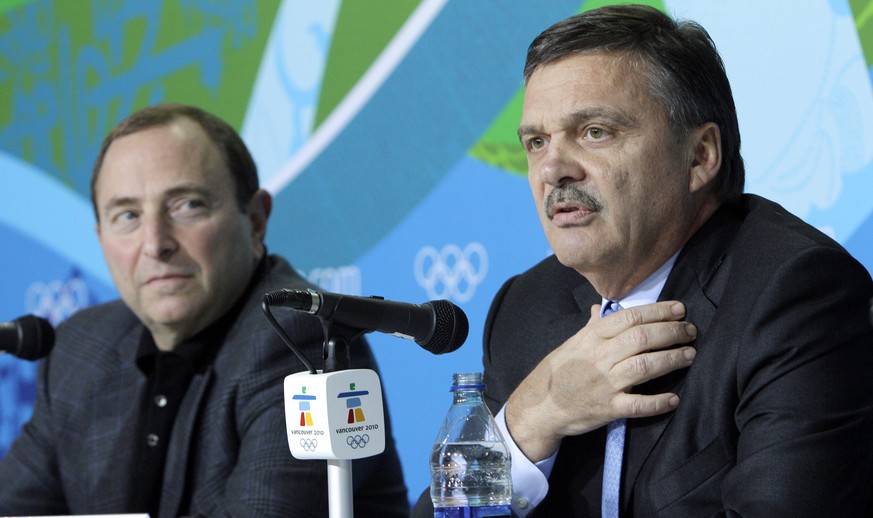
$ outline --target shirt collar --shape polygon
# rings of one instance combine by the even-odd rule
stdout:
[[[624,309],[652,303],[657,301],[675,262],[680,252],[676,252],[672,257],[642,282],[632,289],[630,293],[616,302]],[[609,300],[604,298],[602,300],[602,308],[605,308]]]

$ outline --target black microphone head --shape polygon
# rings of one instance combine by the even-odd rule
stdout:
[[[426,341],[416,341],[421,347],[434,354],[441,354],[457,350],[467,338],[469,327],[467,316],[458,306],[446,300],[436,300],[422,305],[430,305],[434,310],[436,321],[433,335]]]
[[[48,355],[54,345],[55,335],[54,327],[45,319],[32,315],[26,315],[15,320],[19,332],[18,349],[12,353],[19,358],[30,360],[36,360]]]

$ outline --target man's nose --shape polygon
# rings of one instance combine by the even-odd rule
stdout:
[[[143,227],[143,253],[150,257],[158,259],[165,259],[178,249],[178,244],[174,236],[172,224],[162,215],[155,215],[145,219]]]
[[[582,162],[579,150],[574,148],[574,144],[556,138],[551,141],[539,168],[538,173],[542,182],[551,186],[557,187],[583,180],[586,176],[586,172]]]

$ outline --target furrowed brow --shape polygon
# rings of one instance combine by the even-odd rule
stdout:
[[[105,215],[120,207],[128,207],[138,205],[141,199],[134,197],[114,197],[107,201],[104,205],[101,212]]]
[[[616,111],[598,107],[591,107],[582,109],[569,114],[560,120],[564,127],[575,127],[581,124],[592,121],[602,121],[609,125],[621,128],[627,128],[635,125],[635,119],[629,116]]]
[[[189,195],[195,195],[200,197],[209,198],[213,197],[211,189],[198,185],[191,184],[189,185],[183,185],[174,187],[169,189],[163,193],[163,198],[167,199],[172,198]]]

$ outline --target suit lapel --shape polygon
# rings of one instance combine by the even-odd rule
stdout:
[[[87,469],[89,475],[87,492],[97,495],[109,495],[112,499],[124,494],[122,501],[130,502],[132,488],[128,477],[118,475],[134,468],[134,459],[141,439],[138,435],[138,413],[141,408],[145,384],[142,376],[134,364],[122,365],[110,376],[104,377],[97,390],[92,391],[92,399],[88,404],[87,408],[91,409],[82,446],[85,461],[83,470]]]
[[[698,231],[681,251],[658,300],[679,300],[686,305],[686,320],[695,324],[699,334],[693,345],[698,349],[706,343],[705,336],[725,287],[724,282],[728,275],[717,275],[729,270],[727,251],[739,228],[740,219],[732,209],[723,207]],[[628,421],[625,457],[626,464],[622,484],[627,489],[622,491],[623,508],[627,508],[631,499],[634,485],[643,466],[647,462],[672,419],[674,412],[669,412],[658,416]],[[635,388],[635,392],[646,394],[673,392],[681,397],[687,370],[680,370],[650,381]]]
[[[187,486],[193,482],[190,478],[189,474],[194,472],[194,468],[191,464],[191,445],[194,439],[197,422],[200,417],[204,400],[213,377],[213,368],[211,365],[205,372],[195,374],[178,411],[171,435],[171,442],[168,448],[167,461],[164,472],[164,480],[162,485],[161,508],[159,513],[163,516],[179,516],[183,498],[188,490]]]
[[[131,486],[129,478],[117,475],[135,469],[134,462],[136,450],[139,446],[137,426],[145,384],[143,377],[133,361],[140,337],[139,329],[127,332],[117,341],[117,351],[106,350],[106,356],[99,360],[108,364],[102,377],[89,392],[89,400],[83,410],[83,431],[76,431],[76,425],[62,431],[64,438],[73,433],[82,435],[81,451],[82,467],[88,475],[88,486],[82,490],[95,495],[104,495],[127,503],[131,501]],[[94,361],[90,357],[85,361]]]

